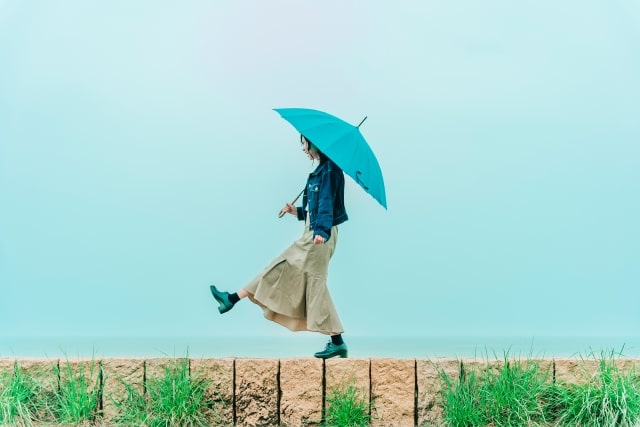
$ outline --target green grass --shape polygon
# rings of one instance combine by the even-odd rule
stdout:
[[[51,404],[53,414],[58,423],[66,425],[78,425],[91,422],[100,416],[99,406],[101,401],[102,389],[99,364],[92,360],[89,364],[88,373],[83,363],[78,364],[78,368],[76,372],[68,360],[62,368],[57,366],[53,368],[59,380],[59,387],[54,394]]]
[[[329,391],[326,397],[327,407],[325,417],[324,425],[334,427],[360,427],[368,426],[371,420],[369,403],[364,392],[356,386],[354,381],[339,386]]]
[[[555,382],[549,372],[543,371],[535,360],[509,360],[506,354],[501,363],[492,364],[488,362],[483,366],[465,369],[461,378],[451,378],[441,369],[440,374],[442,385],[440,402],[444,410],[444,420],[446,425],[454,427],[485,426],[499,427],[524,426],[591,427],[640,427],[640,378],[633,368],[622,372],[615,363],[615,351],[596,358],[598,369],[596,373],[588,374],[586,368],[584,380],[574,384]]]
[[[146,402],[143,394],[131,385],[127,383],[124,380],[120,379],[118,380],[124,385],[127,395],[124,399],[118,400],[112,399],[120,414],[112,421],[118,425],[144,425],[144,423],[147,418],[147,413]]]
[[[488,362],[481,368],[466,368],[461,379],[452,379],[441,370],[442,387],[442,401],[446,424],[458,427],[493,425],[497,426],[525,426],[546,422],[544,406],[538,398],[550,385],[549,373],[541,371],[538,363],[532,360],[509,359],[507,354],[497,366]]]
[[[532,360],[509,360],[506,355],[499,371],[489,370],[485,378],[485,385],[482,396],[486,404],[488,419],[497,426],[529,425],[535,423],[545,422],[544,407],[537,397],[546,392],[552,379],[549,372],[542,372],[538,363]]]
[[[480,391],[481,385],[475,371],[470,371],[462,378],[451,378],[444,370],[440,370],[440,377],[442,381],[441,404],[444,410],[444,420],[448,425],[457,427],[478,426],[486,424],[486,417],[482,409],[478,407],[481,401]]]
[[[577,384],[561,384],[562,391],[560,394],[563,410],[558,419],[560,425],[590,427],[633,427],[640,426],[640,374],[633,369],[623,370],[616,365],[615,358],[621,354],[613,352],[601,353],[599,358],[592,354],[598,365],[597,373],[589,375],[585,371],[583,381]]]
[[[114,420],[119,425],[144,425],[150,427],[161,427],[178,426],[182,427],[209,426],[211,421],[207,419],[211,413],[219,421],[219,416],[211,409],[212,403],[206,400],[206,391],[210,385],[209,381],[195,374],[189,375],[189,360],[185,358],[169,364],[165,367],[164,375],[158,378],[147,378],[146,387],[146,397],[128,383],[122,381],[127,391],[127,397],[123,400],[116,403],[121,415]]]
[[[0,372],[0,425],[31,426],[36,421],[38,412],[44,407],[39,399],[41,391],[34,379],[23,373],[16,360],[14,364],[13,372]]]

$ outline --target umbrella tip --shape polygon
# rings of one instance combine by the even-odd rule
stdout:
[[[367,118],[367,116],[365,116],[362,120],[357,126],[358,129],[364,122]]]

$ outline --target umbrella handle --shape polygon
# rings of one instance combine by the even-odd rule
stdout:
[[[303,193],[304,192],[304,188],[293,200],[291,203],[292,204],[294,204],[299,198]],[[283,209],[279,212],[278,217],[278,218],[282,218],[285,214],[287,212]]]

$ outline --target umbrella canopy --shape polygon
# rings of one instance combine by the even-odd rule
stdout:
[[[274,109],[300,133],[313,143],[319,149],[386,209],[387,205],[383,176],[378,162],[372,150],[360,132],[359,127],[350,124],[332,115],[318,110],[299,108],[284,108],[280,109]]]

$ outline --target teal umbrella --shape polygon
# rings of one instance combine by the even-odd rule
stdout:
[[[359,128],[366,118],[362,120],[358,126],[354,126],[332,115],[318,110],[299,108],[284,108],[280,109],[274,109],[300,133],[313,143],[319,149],[386,209],[387,207],[384,183],[382,172],[378,162],[372,150],[360,132]]]

